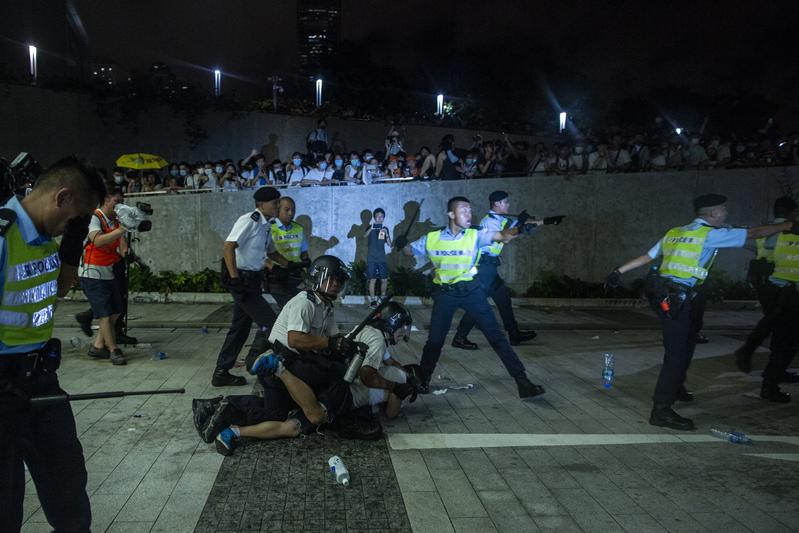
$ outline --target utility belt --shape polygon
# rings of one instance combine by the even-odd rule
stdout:
[[[694,299],[698,293],[696,289],[673,281],[670,279],[662,277],[654,271],[650,271],[650,275],[647,276],[645,283],[645,294],[656,313],[662,313],[669,318],[674,319],[678,317],[683,306],[686,301]]]
[[[782,315],[788,312],[795,312],[798,304],[799,296],[799,288],[795,282],[788,282],[783,287],[775,284],[769,280],[764,286],[763,295],[763,302],[764,310],[768,315],[775,316]]]
[[[237,269],[240,278],[245,288],[252,290],[261,290],[262,283],[265,279],[265,272],[262,270],[256,271]],[[222,259],[220,272],[221,276],[221,285],[226,288],[229,288],[230,276],[224,259]]]
[[[486,254],[480,256],[479,264],[486,264],[498,266],[501,265],[501,260],[499,256],[493,256]]]
[[[313,364],[321,371],[325,373],[329,373],[331,378],[342,378],[346,371],[346,367],[344,363],[340,361],[332,359],[320,353],[307,351],[295,352],[276,340],[272,345],[272,350],[279,355],[283,357],[285,367],[291,371],[292,363],[299,360]],[[304,377],[298,374],[298,378],[305,381]]]
[[[480,282],[474,279],[467,281],[462,281],[451,284],[444,284],[438,285],[440,292],[449,295],[456,296],[460,296],[468,294],[482,287],[481,286]]]
[[[55,378],[55,373],[60,366],[61,358],[61,343],[59,339],[52,338],[41,348],[27,353],[11,354],[0,354],[0,392],[10,386],[23,386],[28,383],[33,383],[49,377]]]
[[[302,279],[302,274],[303,264],[300,262],[291,262],[285,267],[276,264],[267,275],[269,282],[278,284],[299,283]]]

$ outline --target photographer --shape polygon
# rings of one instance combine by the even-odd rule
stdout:
[[[99,329],[93,344],[87,352],[90,357],[102,359],[110,359],[113,365],[126,365],[126,359],[117,345],[115,331],[116,323],[123,309],[121,292],[114,271],[114,265],[120,262],[129,249],[125,236],[127,229],[121,226],[115,212],[115,206],[123,201],[123,195],[120,189],[110,189],[100,208],[95,210],[88,227],[88,236],[79,271],[80,284],[90,304],[94,318],[98,319]]]
[[[19,532],[22,523],[26,464],[34,483],[43,511],[55,531],[89,531],[91,519],[90,504],[86,490],[87,476],[82,448],[78,439],[73,414],[68,402],[33,408],[28,401],[30,397],[64,393],[59,386],[56,372],[60,363],[60,341],[52,338],[54,305],[57,296],[66,294],[74,281],[82,244],[86,234],[89,216],[105,195],[105,187],[99,174],[72,157],[58,162],[41,175],[31,193],[21,201],[11,198],[0,211],[0,295],[3,301],[0,310],[0,472],[0,500],[4,505],[1,529]],[[60,247],[52,238],[62,234]]]

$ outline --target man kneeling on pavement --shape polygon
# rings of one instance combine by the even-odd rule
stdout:
[[[193,401],[195,426],[204,442],[216,441],[217,451],[230,456],[241,437],[264,439],[291,437],[314,432],[322,425],[332,426],[344,437],[367,439],[380,438],[382,429],[368,407],[370,395],[366,387],[382,388],[389,391],[389,413],[397,413],[400,402],[406,398],[415,399],[416,388],[414,384],[387,380],[384,376],[392,374],[380,370],[387,343],[394,343],[400,338],[407,338],[411,320],[406,310],[397,304],[386,304],[386,313],[376,318],[352,340],[340,334],[334,318],[332,303],[343,290],[350,276],[343,262],[332,256],[322,256],[314,261],[310,269],[311,289],[298,294],[288,302],[280,312],[268,340],[274,349],[248,361],[248,371],[258,376],[264,390],[263,396],[245,395]],[[346,360],[359,352],[365,355],[358,377],[352,384],[345,382]]]

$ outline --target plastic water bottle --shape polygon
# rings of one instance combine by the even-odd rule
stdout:
[[[204,334],[208,334],[209,332],[208,327],[206,326],[202,326],[201,328],[201,332]]]
[[[81,338],[75,337],[71,337],[69,341],[72,348],[76,350],[80,350],[84,345],[84,343]]]
[[[349,485],[350,477],[347,469],[341,458],[336,455],[330,458],[328,462],[331,471],[336,478],[337,483],[341,484],[345,487]]]
[[[711,428],[710,432],[713,436],[726,441],[737,444],[752,445],[753,443],[752,439],[742,432],[732,431],[725,431],[715,428]]]
[[[156,353],[155,353],[152,358],[154,360],[163,360],[167,358],[167,354],[165,352],[161,351],[160,351]]]
[[[604,388],[611,389],[615,374],[614,366],[615,368],[614,355],[611,353],[604,353],[604,363],[602,375]]]

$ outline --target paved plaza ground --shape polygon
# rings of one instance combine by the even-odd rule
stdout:
[[[60,382],[69,393],[109,390],[140,390],[185,387],[186,395],[145,396],[76,402],[73,406],[88,468],[94,531],[282,531],[503,532],[552,531],[799,531],[799,398],[787,406],[765,402],[757,397],[766,348],[755,354],[755,371],[748,377],[736,371],[731,354],[760,315],[755,311],[709,310],[704,331],[711,343],[699,346],[688,376],[688,387],[697,394],[693,404],[677,404],[677,412],[694,419],[699,429],[685,434],[648,425],[651,394],[662,354],[658,324],[647,309],[518,308],[516,314],[523,326],[537,328],[540,337],[517,350],[532,380],[547,387],[544,397],[519,401],[513,383],[478,331],[470,336],[482,349],[472,353],[446,346],[432,385],[447,392],[422,396],[397,420],[384,423],[387,439],[368,443],[318,436],[287,441],[247,442],[227,459],[199,439],[191,423],[191,398],[252,391],[252,387],[211,388],[210,377],[231,308],[226,304],[132,304],[130,333],[149,346],[126,349],[129,365],[120,368],[85,356],[86,346],[71,348],[70,338],[87,342],[70,318],[86,304],[65,301],[58,307],[56,332],[66,347]],[[411,307],[419,332],[395,354],[404,363],[417,361],[426,336],[430,308]],[[49,531],[30,481],[25,502],[25,531]],[[327,458],[338,453],[351,470],[352,484],[347,488],[337,485],[327,471]],[[742,430],[754,438],[752,447],[732,444],[710,437],[710,427]],[[608,351],[616,355],[616,381],[609,391],[601,385],[602,355]],[[338,308],[339,321],[351,327],[368,312],[363,305]],[[151,359],[159,350],[167,353],[166,360]],[[797,384],[783,387],[799,397]],[[473,383],[469,391],[450,388]]]

